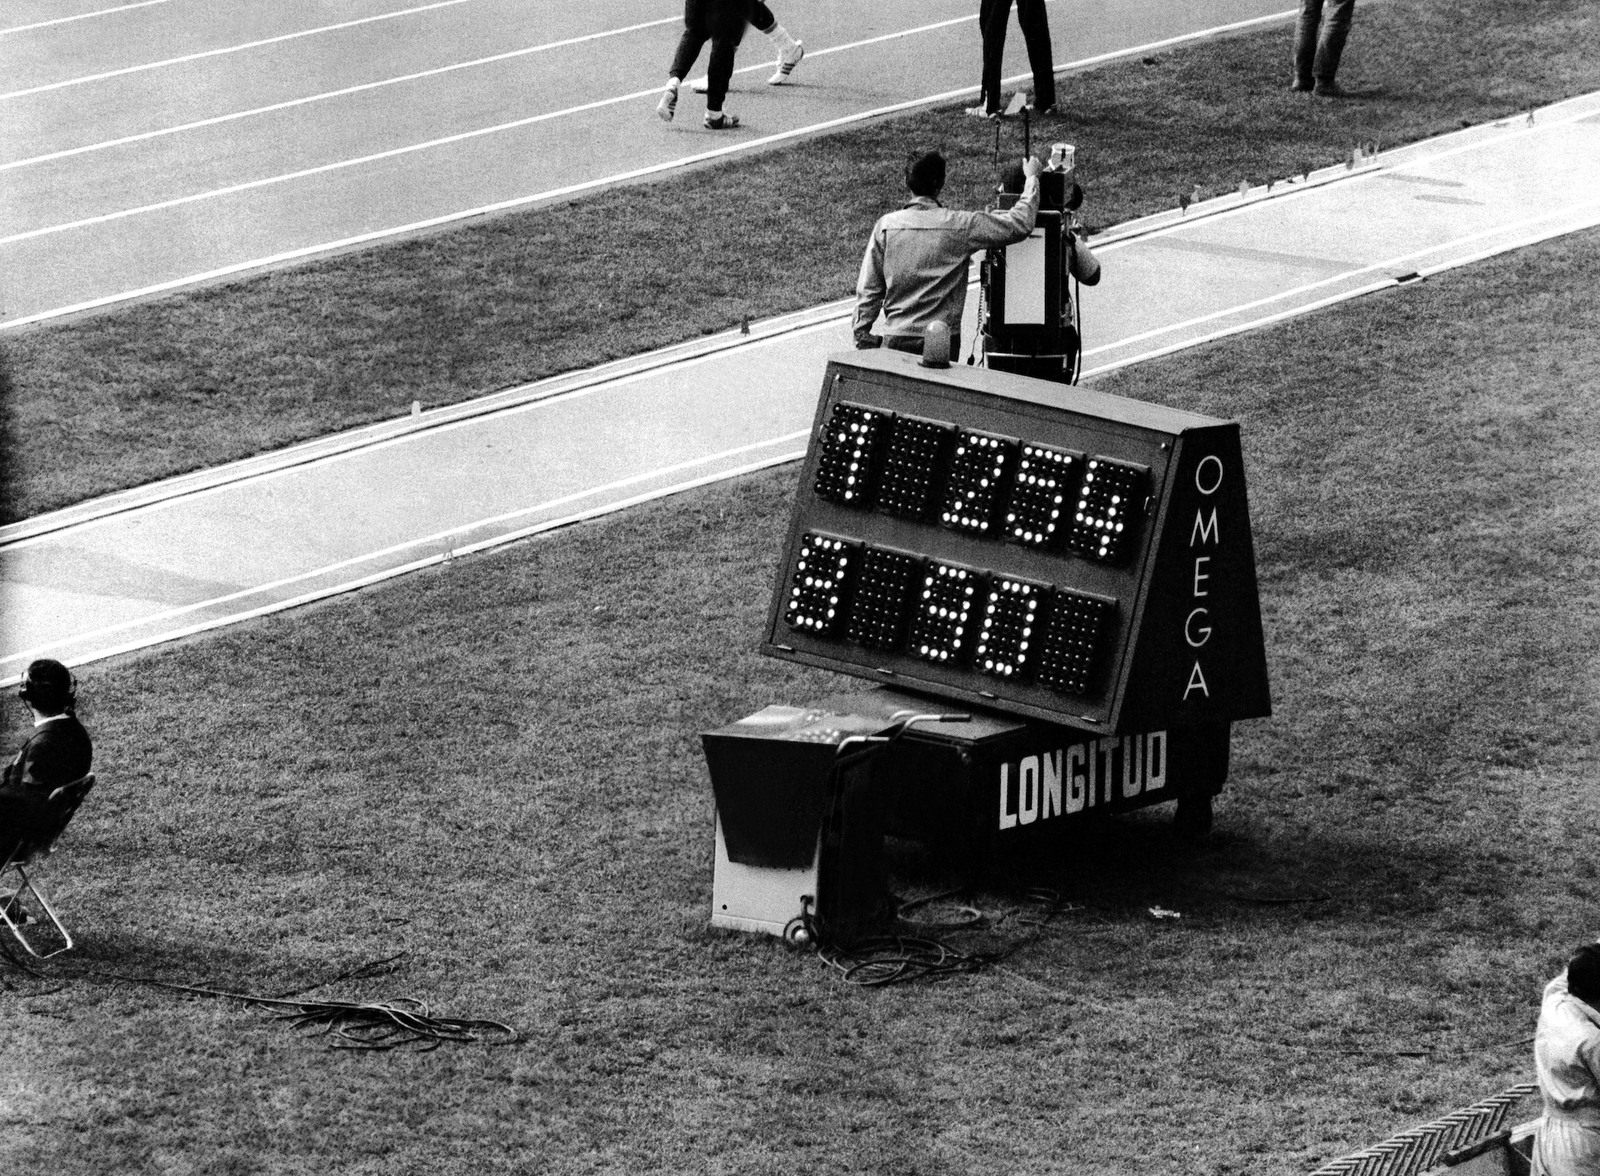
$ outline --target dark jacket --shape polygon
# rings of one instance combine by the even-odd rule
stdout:
[[[92,744],[88,733],[75,716],[69,714],[52,719],[37,727],[0,776],[0,860],[11,850],[17,836],[32,838],[41,831],[47,813],[45,802],[54,789],[79,779],[90,772],[92,760]]]

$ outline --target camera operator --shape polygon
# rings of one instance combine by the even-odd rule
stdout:
[[[1063,230],[1066,240],[1066,273],[1082,285],[1091,286],[1097,285],[1101,277],[1101,265],[1088,246],[1084,232],[1075,215],[1069,215],[1064,221]],[[1013,165],[1002,177],[1001,191],[1018,195],[1024,188],[1025,178],[1020,167]],[[1068,203],[1069,214],[1073,212],[1081,201],[1081,191],[1068,175],[1068,184],[1073,197]],[[1063,321],[1070,321],[1071,308],[1064,298],[1063,303]]]
[[[1032,232],[1039,206],[1039,177],[1043,164],[1036,158],[1025,159],[1020,166],[1023,182],[1020,197],[1010,209],[994,213],[945,209],[937,199],[945,181],[946,163],[942,154],[932,150],[912,157],[905,170],[905,182],[913,197],[903,208],[878,219],[868,242],[859,276],[853,330],[857,348],[888,347],[920,354],[927,328],[938,321],[947,325],[951,340],[951,359],[956,359],[971,256],[984,249],[1001,247],[1024,239]],[[882,339],[870,331],[881,310],[886,321]]]

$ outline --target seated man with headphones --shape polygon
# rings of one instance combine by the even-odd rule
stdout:
[[[48,797],[55,789],[88,775],[92,761],[92,745],[89,735],[75,715],[76,684],[67,666],[49,658],[30,663],[19,685],[19,696],[33,716],[33,732],[0,775],[0,861],[4,861],[20,842],[49,829]]]

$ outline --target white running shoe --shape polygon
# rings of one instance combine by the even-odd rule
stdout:
[[[732,113],[720,112],[715,115],[708,111],[704,118],[703,124],[706,129],[717,130],[732,129],[740,126],[740,120],[738,116]]]
[[[781,53],[778,59],[774,73],[768,79],[768,85],[777,85],[782,84],[788,80],[789,76],[802,59],[805,51],[801,42],[796,40],[791,48]]]
[[[671,122],[675,115],[675,110],[678,98],[678,87],[669,84],[664,90],[656,110],[658,117],[665,122]]]

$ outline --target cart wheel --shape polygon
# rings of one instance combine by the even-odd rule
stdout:
[[[1182,796],[1178,801],[1173,819],[1174,830],[1182,838],[1188,840],[1200,840],[1210,832],[1213,822],[1213,804],[1211,795]]]
[[[786,945],[793,948],[801,949],[810,947],[812,943],[812,934],[804,919],[796,918],[788,923],[784,929],[783,938]]]

